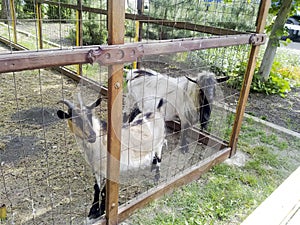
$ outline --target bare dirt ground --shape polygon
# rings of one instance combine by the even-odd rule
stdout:
[[[291,92],[287,94],[286,98],[283,98],[278,95],[271,95],[267,96],[263,94],[259,94],[255,93],[251,94],[250,95],[247,107],[246,112],[252,115],[281,126],[294,131],[300,133],[300,87],[294,88]]]
[[[287,93],[285,98],[278,95],[267,95],[260,93],[250,93],[246,107],[246,113],[253,116],[257,117],[261,119],[275,124],[296,132],[300,133],[300,87],[296,87],[298,88],[293,88],[291,92]],[[237,96],[233,99],[228,99],[227,103],[231,108],[235,108],[238,100]],[[227,87],[222,90],[226,93],[227,92],[231,93],[233,91]]]

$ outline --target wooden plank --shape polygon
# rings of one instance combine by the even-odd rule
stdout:
[[[53,68],[48,68],[54,70],[70,78],[79,83],[80,82],[81,82],[85,85],[89,86],[91,88],[96,91],[99,91],[103,96],[107,96],[108,91],[107,88],[107,87],[101,85],[93,80],[83,76],[79,75],[78,75],[73,71],[65,67],[51,67]],[[5,44],[14,48],[14,49],[23,51],[28,50],[27,48],[21,45],[17,44],[14,43],[5,38],[1,37],[0,38],[0,42],[4,43]]]
[[[262,0],[260,4],[260,8],[258,14],[257,20],[257,24],[256,33],[263,33],[265,28],[266,21],[268,14],[269,9],[271,4],[271,0]]]
[[[85,85],[94,90],[100,92],[101,95],[104,96],[108,96],[108,90],[106,86],[101,85],[95,81],[87,77],[82,76],[77,74],[73,71],[67,68],[63,67],[54,67],[50,69],[52,69],[70,78],[79,83],[80,82]]]
[[[16,14],[14,0],[9,0],[9,7],[10,21],[7,22],[12,24],[11,25],[13,30],[14,43],[17,43],[17,33],[16,24],[17,26],[16,18]]]
[[[199,142],[216,149],[220,149],[221,150],[208,158],[202,161],[197,165],[185,170],[181,175],[177,176],[158,186],[140,195],[134,200],[119,207],[119,222],[123,221],[129,216],[136,210],[144,206],[150,202],[166,194],[171,191],[175,188],[186,184],[198,178],[207,171],[213,166],[222,162],[228,158],[230,154],[230,148],[228,148],[228,143],[222,140],[199,129],[195,128],[191,128],[189,131],[193,133],[192,135],[199,135]],[[180,131],[180,123],[177,121],[167,121],[166,124],[169,128],[175,131]],[[107,221],[104,217],[98,221],[92,224],[95,225],[105,225]]]
[[[106,190],[106,212],[107,224],[112,225],[118,224],[118,204],[119,186],[120,162],[121,138],[122,114],[122,97],[123,69],[123,65],[116,65],[112,66],[109,66],[109,73],[110,77],[108,83],[108,152],[110,157],[108,157],[107,173]]]
[[[252,46],[245,75],[243,82],[237,107],[236,112],[235,120],[234,123],[229,144],[232,150],[231,155],[232,156],[236,153],[237,149],[238,136],[239,136],[245,110],[246,105],[248,98],[256,64],[257,57],[259,50],[259,46]],[[256,33],[263,33],[269,8],[270,6],[270,0],[262,0],[259,13],[258,16]]]
[[[145,15],[139,15],[126,13],[126,19],[136,20],[147,23],[170,27],[174,28],[187,30],[210,34],[215,35],[230,35],[243,34],[247,34],[247,32],[236,31],[234,30],[209,26],[196,24],[185,21],[185,22],[166,20],[168,19],[163,19],[152,17]]]
[[[82,2],[81,0],[77,0],[77,4],[79,9],[76,10],[76,46],[82,46],[83,44],[83,24],[82,7]],[[78,64],[77,73],[78,75],[82,75],[82,64]]]
[[[122,116],[122,106],[123,64],[117,64],[108,67],[108,72],[109,76],[108,81],[108,154],[106,188],[106,217],[108,225],[118,225],[118,210],[119,188],[120,164],[121,138]],[[125,24],[125,1],[121,0],[108,0],[108,45],[124,44]]]
[[[71,49],[57,49],[34,51],[19,52],[12,54],[0,54],[0,73],[7,72],[12,72],[58,66],[79,64],[82,63],[90,63],[92,59],[97,60],[104,65],[111,65],[117,63],[134,62],[137,57],[144,56],[173,53],[190,51],[204,49],[232,46],[245,44],[249,44],[253,34],[246,34],[242,35],[237,35],[209,38],[197,38],[179,39],[160,41],[155,41],[144,43],[137,43],[119,44],[108,46],[89,46],[77,48],[75,47]],[[265,40],[265,35],[261,35],[261,39]],[[106,57],[110,55],[114,55],[117,57]]]
[[[252,212],[240,225],[253,225],[257,224],[272,225],[286,225],[299,224],[300,220],[296,221],[292,223],[293,219],[300,217],[300,166],[273,192],[273,193]]]
[[[226,148],[222,149],[218,152],[202,161],[198,164],[182,172],[181,174],[174,177],[163,183],[138,196],[134,200],[130,201],[123,205],[119,206],[119,222],[123,221],[131,215],[138,209],[143,207],[154,200],[159,198],[164,195],[169,193],[174,190],[174,189],[187,184],[195,180],[199,179],[201,175],[208,171],[212,167],[222,162],[228,158],[230,154],[230,148]],[[107,220],[103,219],[96,222],[92,225],[104,225]]]
[[[137,24],[138,22],[138,31],[135,32],[138,32],[138,42],[141,42],[142,41],[143,33],[143,22],[141,21],[136,21]],[[144,0],[137,0],[137,5],[138,15],[143,15],[144,9]],[[137,59],[136,66],[136,68],[141,69],[141,63],[142,59],[140,58],[141,59]],[[126,14],[125,17],[126,19]]]
[[[42,24],[42,7],[41,3],[37,3],[36,6],[36,13],[37,17],[36,15],[38,30],[37,28],[38,34],[38,39],[39,45],[39,49],[43,49],[43,41]]]
[[[0,42],[10,47],[11,48],[18,50],[25,51],[26,51],[28,50],[29,49],[19,44],[15,43],[11,41],[6,38],[0,36]],[[8,53],[11,54],[11,53],[12,52]],[[1,64],[0,67],[1,69]]]
[[[143,207],[150,202],[170,192],[176,188],[187,184],[195,180],[200,178],[200,176],[206,172],[212,167],[222,162],[229,157],[230,153],[230,148],[225,148],[208,158],[202,161],[197,165],[190,168],[186,170],[181,174],[158,186],[144,193],[139,196],[134,200],[130,202],[128,202],[124,205],[120,206],[119,223],[127,218],[136,210]]]

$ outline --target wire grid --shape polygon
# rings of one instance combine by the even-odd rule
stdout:
[[[49,71],[39,70],[27,72],[9,74],[2,76],[3,82],[8,87],[15,87],[8,90],[4,89],[1,101],[6,112],[2,122],[8,130],[1,134],[1,140],[4,150],[1,154],[1,178],[1,200],[4,199],[10,214],[9,221],[25,224],[58,224],[65,223],[82,224],[86,217],[92,200],[92,188],[94,180],[91,169],[84,160],[80,151],[81,146],[77,145],[67,126],[60,122],[56,121],[57,100],[73,98],[72,91],[77,87],[73,82]],[[120,203],[126,203],[156,185],[164,182],[205,158],[214,153],[214,150],[198,143],[196,137],[189,137],[189,147],[190,151],[186,154],[182,154],[179,144],[180,132],[167,131],[168,145],[164,147],[161,169],[161,178],[157,183],[154,179],[155,173],[150,171],[150,166],[139,170],[122,174],[120,182]],[[246,62],[248,47],[239,47],[232,47],[198,51],[162,56],[144,58],[141,62],[143,67],[148,68],[173,76],[189,75],[193,78],[200,70],[212,70],[217,67],[217,72],[222,71],[226,74],[230,73],[242,62]],[[193,5],[185,1],[174,1],[174,4],[168,4],[169,11],[161,11],[167,7],[158,1],[150,1],[148,9],[143,12],[150,16],[179,21],[191,21],[202,24],[224,27],[221,22],[228,21],[233,9],[234,4],[247,7],[251,4],[257,8],[258,4],[241,1],[234,1],[231,6],[221,2],[209,2],[199,1]],[[214,104],[209,129],[210,133],[222,139],[228,139],[232,115],[224,115],[223,107],[230,98],[238,99],[239,92],[229,89],[224,90],[225,84],[218,84],[219,97]],[[75,43],[65,42],[67,34],[75,27],[74,12],[72,19],[61,19],[61,13],[58,19],[43,19],[43,31],[45,39],[57,44],[60,49]],[[175,37],[210,36],[192,31],[179,31],[171,27],[164,38],[165,27],[144,22],[145,36],[147,40],[169,38],[171,33]],[[96,65],[86,65],[83,75],[89,77],[103,85],[107,85],[107,67]],[[39,49],[37,41],[36,21],[31,19],[18,20],[22,23],[33,24],[32,29],[27,31],[33,34],[35,45],[34,49]],[[106,108],[105,101],[97,111],[98,117],[106,120]],[[13,155],[21,155],[15,159],[11,159],[12,155],[6,154],[8,150],[15,149],[15,146],[20,146],[21,152]],[[252,26],[257,13],[253,11],[247,16],[251,17]],[[135,31],[135,21],[127,22],[127,26]],[[102,15],[98,21],[105,27],[106,16]],[[7,29],[10,40],[13,40],[9,24]],[[195,11],[199,12],[195,18],[189,18]],[[47,38],[46,31],[51,31],[52,35]],[[32,77],[35,84],[27,83]],[[36,115],[33,120],[27,118],[31,115]],[[211,14],[218,15],[213,21]],[[131,33],[128,41],[133,41]],[[29,142],[31,147],[26,147]],[[88,100],[93,101],[93,97]]]
[[[235,0],[231,2],[227,2],[220,0],[202,0],[193,2],[193,4],[189,1],[180,1],[177,0],[170,2],[170,4],[159,1],[150,1],[150,8],[153,3],[153,15],[157,16],[162,15],[156,9],[166,10],[170,11],[167,14],[166,19],[184,22],[191,22],[196,24],[200,24],[222,28],[228,28],[233,30],[237,27],[230,27],[231,22],[246,26],[246,24],[249,24],[251,28],[243,29],[242,28],[236,30],[242,31],[246,31],[253,30],[255,23],[257,15],[259,5],[259,1],[253,1]]]
[[[77,10],[65,6],[65,2],[60,2],[53,1],[54,5],[50,4],[49,5],[41,4],[42,18],[40,22],[42,23],[42,29],[43,47],[44,49],[55,48],[65,48],[76,45],[76,23],[78,22],[77,17]],[[15,14],[17,15],[15,18],[16,25],[15,23],[17,38],[17,43],[31,50],[40,50],[39,41],[39,36],[37,14],[37,1],[31,2],[24,2],[19,6],[15,6]],[[106,15],[99,14],[90,12],[82,11],[83,35],[84,36],[83,45],[91,44],[92,38],[88,37],[91,27],[99,30],[93,34],[94,38],[94,44],[107,44],[107,33],[106,29],[107,25],[107,20]],[[12,18],[10,7],[6,8],[8,18],[0,20],[0,24],[3,29],[1,29],[0,36],[4,37],[13,42],[14,42],[13,17]],[[90,4],[89,7],[94,8],[106,8],[106,1],[100,0]],[[78,1],[72,1],[67,3],[76,7]],[[80,5],[82,10],[84,5]]]
[[[237,0],[230,2],[225,2],[220,0],[186,1],[172,0],[174,1],[145,1],[144,4],[143,14],[150,19],[143,21],[143,39],[150,40],[179,38],[190,37],[208,37],[212,35],[190,30],[179,29],[151,23],[151,18],[201,25],[210,26],[217,28],[226,28],[244,32],[255,31],[255,24],[260,2],[256,1]],[[76,10],[68,8],[61,2],[54,2],[56,5],[49,4],[48,7],[42,4],[42,35],[44,43],[44,48],[63,48],[75,45],[76,27]],[[36,1],[21,11],[21,7],[15,7],[16,17],[17,42],[31,50],[40,50],[39,41]],[[83,11],[83,16],[82,20],[83,26],[83,45],[90,44],[92,35],[97,41],[92,44],[105,44],[107,35],[107,16],[102,14],[87,12]],[[12,17],[9,13],[7,19],[2,19],[0,24],[3,28],[0,35],[14,42]],[[133,42],[136,32],[136,20],[126,20],[126,34],[125,41]],[[84,2],[82,6],[101,9],[107,9],[106,1],[100,0],[88,5]],[[133,1],[126,1],[126,13],[137,14],[137,2]],[[92,28],[99,31],[92,34],[89,33]],[[77,5],[77,1],[67,3],[71,5]],[[23,8],[30,3],[24,3]],[[6,12],[11,12],[8,7]],[[26,11],[26,17],[23,11]],[[7,25],[4,23],[8,21]]]
[[[81,214],[85,212],[85,199],[91,198],[86,194],[89,187],[85,184],[89,181],[84,163],[78,166],[71,165],[75,162],[83,162],[81,155],[75,149],[75,144],[72,137],[63,125],[56,117],[57,101],[63,97],[69,95],[74,83],[51,71],[36,70],[24,72],[1,74],[1,133],[0,137],[1,145],[0,157],[1,165],[0,203],[6,204],[8,213],[7,222],[11,224],[53,224],[65,221],[76,221]],[[75,204],[74,199],[83,199],[82,204]]]
[[[212,35],[205,32],[205,27],[203,28],[204,32],[200,33],[195,30],[188,30],[165,26],[163,24],[159,25],[151,23],[153,18],[163,20],[185,23],[184,27],[188,28],[188,24],[192,24],[209,26],[215,29],[222,28],[234,30],[242,32],[255,32],[256,20],[260,3],[260,1],[234,0],[229,2],[220,0],[199,0],[191,1],[183,0],[161,1],[156,0],[152,1],[145,1],[142,14],[149,18],[143,21],[143,39],[147,40],[168,39],[192,37],[209,37]],[[129,1],[128,6],[129,12],[136,12],[136,6],[135,1]],[[132,23],[130,34],[134,34],[135,25],[133,21],[127,23]]]
[[[1,100],[4,111],[1,122],[5,128],[0,138],[3,147],[1,154],[1,199],[8,207],[9,222],[28,224],[57,224],[66,223],[80,224],[84,223],[90,206],[91,206],[94,180],[92,171],[85,161],[82,155],[82,146],[77,145],[75,139],[64,122],[56,119],[56,109],[66,109],[65,105],[57,105],[57,101],[61,99],[74,99],[74,94],[78,91],[77,86],[74,82],[51,71],[39,70],[5,74],[1,76]],[[163,158],[161,168],[161,177],[159,181],[155,181],[155,172],[151,172],[150,166],[121,174],[120,187],[120,203],[126,203],[149,189],[170,179],[212,154],[214,150],[198,143],[196,137],[189,137],[189,151],[186,155],[182,153],[179,144],[180,132],[172,132],[168,130],[167,137],[168,145],[163,147]],[[183,74],[194,76],[199,71],[207,68],[202,64],[195,68],[185,57],[192,57],[185,53],[146,59],[142,61],[142,66],[173,76],[179,76]],[[214,107],[209,130],[213,135],[221,137],[229,133],[220,132],[230,127],[226,121],[231,117],[224,117],[224,110]],[[98,91],[94,91],[88,86],[83,93],[86,103],[93,102],[98,96]],[[97,116],[103,120],[107,120],[105,99],[100,107],[96,109]],[[107,67],[99,66],[99,72],[95,79],[100,83],[105,83],[107,79],[102,71],[107,71]],[[227,98],[236,97],[239,93],[231,93],[216,101],[223,105]],[[224,48],[215,53],[215,59],[220,54],[224,54]],[[238,48],[233,47],[232,51],[237,52]],[[14,152],[16,148],[21,152]],[[93,93],[89,97],[89,92]]]
[[[246,52],[251,48],[247,46],[232,46],[234,47],[221,48],[197,51],[158,56],[144,57],[140,62],[141,69],[150,69],[165,75],[167,80],[170,77],[178,78],[186,75],[194,79],[197,78],[197,74],[202,71],[213,71],[217,77],[223,77],[233,72],[237,66],[247,62],[247,56]],[[128,190],[134,190],[139,187],[137,192],[148,191],[148,189],[158,184],[162,184],[177,176],[186,170],[195,165],[219,151],[219,145],[207,146],[198,142],[198,136],[192,133],[188,133],[188,142],[189,152],[183,153],[180,144],[180,136],[182,131],[175,131],[168,128],[166,135],[167,144],[163,149],[161,168],[161,176],[158,182],[155,182],[155,173],[151,172],[147,178],[144,172],[144,179],[138,178],[135,173],[130,179],[130,186],[121,186],[120,198],[129,201],[133,197]],[[234,117],[234,114],[226,110],[227,107],[235,110],[240,92],[234,88],[229,87],[225,82],[216,84],[216,97],[214,101],[211,105],[212,109],[212,113],[209,122],[208,130],[209,134],[223,140],[229,141],[232,126]],[[154,88],[149,95],[154,96],[157,90]],[[194,126],[200,128],[200,124],[196,123]],[[138,96],[147,99],[148,96]],[[145,86],[147,83],[147,78],[145,78]],[[140,87],[142,91],[144,87]],[[136,183],[134,177],[137,178]],[[123,190],[127,190],[124,194]],[[187,130],[191,129],[190,126]]]

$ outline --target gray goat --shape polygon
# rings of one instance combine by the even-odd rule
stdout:
[[[187,128],[199,122],[200,122],[202,129],[206,129],[210,118],[212,108],[211,107],[216,95],[216,87],[217,81],[214,73],[205,71],[199,73],[196,80],[194,80],[186,76],[182,76],[175,78],[164,75],[149,69],[144,70],[136,69],[127,70],[127,79],[128,94],[126,100],[126,114],[129,121],[131,121],[138,112],[146,112],[153,109],[159,99],[164,98],[167,102],[164,115],[166,121],[174,120],[179,118],[181,123],[181,147],[183,152],[188,152],[187,132]]]
[[[106,176],[108,152],[107,151],[107,126],[105,121],[101,121],[93,115],[92,110],[100,104],[101,100],[100,98],[89,106],[83,104],[82,99],[78,97],[80,105],[76,106],[68,100],[62,100],[58,102],[65,104],[68,108],[67,112],[61,110],[57,110],[57,114],[60,119],[67,119],[68,124],[71,131],[77,138],[78,145],[82,147],[83,154],[87,162],[91,167],[96,179],[94,187],[94,200],[88,216],[90,218],[96,218],[104,214],[105,208],[105,184],[101,192],[102,199],[100,206],[99,203],[101,177]],[[162,148],[165,141],[165,125],[163,117],[160,110],[165,101],[161,99],[157,105],[156,110],[148,112],[144,114],[137,115],[133,120],[122,127],[121,134],[121,146],[120,171],[134,170],[146,167],[155,164],[156,172],[159,173],[159,168],[161,160]]]

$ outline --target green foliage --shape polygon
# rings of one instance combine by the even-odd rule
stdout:
[[[253,80],[251,86],[251,91],[255,92],[264,93],[268,95],[271,94],[278,94],[284,97],[286,93],[290,92],[292,87],[300,85],[300,67],[296,66],[288,67],[288,68],[283,66],[281,62],[275,61],[272,66],[271,72],[269,77],[267,81],[263,81],[261,77],[258,72],[259,68],[257,65],[254,73]],[[228,84],[233,87],[237,88],[241,88],[243,79],[245,72],[247,64],[244,62],[238,65],[233,72]]]
[[[280,9],[282,0],[272,0],[271,2],[271,6],[269,10],[269,14],[274,15],[272,16],[276,16],[278,13]],[[300,7],[300,1],[298,0],[293,0],[292,5],[292,6],[291,10],[289,14],[290,16],[295,14],[298,9],[299,11]]]
[[[98,22],[93,20],[88,20],[90,21],[85,21],[83,24],[83,39],[84,45],[92,45],[97,44],[99,45],[107,42],[107,30],[102,28],[104,27]]]
[[[66,23],[68,19],[69,20],[72,19],[72,9],[67,8],[63,7],[60,7],[56,5],[48,5],[48,6],[46,13],[47,17],[48,15],[48,19],[59,20],[65,20]],[[60,2],[67,3],[67,0],[63,0]]]
[[[244,31],[255,30],[253,15],[257,15],[258,4],[253,4],[253,1],[235,1],[229,0],[206,2],[201,2],[197,0],[193,0],[189,1],[185,0],[180,2],[173,0],[154,0],[150,2],[149,10],[144,11],[148,16],[170,20],[175,20],[179,22],[186,21],[197,24],[203,24],[209,26],[216,26],[222,28],[227,28]],[[144,34],[150,35],[145,38],[154,39],[160,38],[158,39],[190,37],[195,35],[195,32],[165,27],[163,29],[161,25],[148,25],[144,27]],[[197,36],[201,35],[206,36],[208,35],[196,33]],[[130,35],[135,34],[131,30]]]
[[[100,45],[104,43],[107,43],[107,32],[106,27],[104,30],[103,27],[106,26],[102,23],[94,19],[88,19],[90,20],[85,20],[83,23],[83,45]],[[69,36],[69,37],[75,45],[76,39],[76,32],[74,29],[70,31]]]
[[[34,19],[35,17],[35,9],[34,2],[31,0],[24,0],[23,11],[22,9],[23,13],[21,14],[22,16],[22,18],[29,19]]]
[[[271,2],[271,6],[269,10],[269,18],[266,26],[265,29],[267,33],[270,33],[273,27],[275,19],[279,12],[282,4],[282,0],[272,0]],[[285,37],[289,36],[288,29],[284,27],[278,27],[278,30],[275,31],[275,35],[270,36],[270,38],[282,39],[280,38]],[[292,6],[290,12],[288,13],[288,17],[292,16],[296,14],[297,14],[297,9],[299,12],[300,8],[300,2],[299,0],[295,0],[292,2]],[[286,43],[290,43],[290,39],[286,38],[288,39],[285,39]]]

